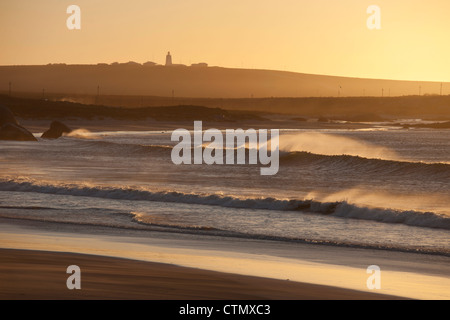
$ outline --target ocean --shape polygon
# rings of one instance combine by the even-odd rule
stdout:
[[[381,126],[367,129],[307,129],[280,130],[280,161],[278,174],[271,176],[260,175],[260,165],[175,165],[171,160],[171,152],[176,142],[171,141],[171,131],[123,131],[93,132],[78,130],[60,139],[35,142],[0,141],[0,217],[16,223],[38,221],[42,224],[93,227],[101,226],[117,229],[130,236],[137,232],[164,232],[252,239],[264,239],[282,242],[316,244],[450,256],[450,130],[420,129],[403,129],[396,127]]]

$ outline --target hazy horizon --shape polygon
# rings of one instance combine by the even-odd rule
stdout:
[[[212,66],[249,69],[286,71],[299,73],[370,79],[417,81],[450,82],[450,65],[447,58],[450,54],[450,45],[446,33],[450,26],[446,13],[450,11],[450,3],[444,0],[416,1],[399,0],[394,2],[385,0],[373,1],[346,0],[340,1],[288,1],[279,6],[267,0],[239,2],[221,1],[210,2],[195,0],[188,3],[172,0],[162,3],[154,3],[138,0],[131,6],[119,1],[105,5],[98,2],[79,0],[73,3],[63,1],[45,0],[35,3],[19,0],[1,2],[0,7],[3,28],[0,28],[0,35],[3,40],[3,49],[0,55],[0,65],[44,65],[50,63],[85,64],[95,64],[99,62],[151,61],[163,63],[167,51],[173,52],[173,63],[189,65],[193,63],[205,62]],[[70,15],[65,12],[70,4],[77,4],[81,10],[81,30],[69,30],[66,26],[66,21]],[[381,29],[369,30],[366,23],[371,14],[366,13],[370,5],[377,5],[380,9]]]
[[[400,82],[412,82],[425,83],[450,84],[450,81],[419,80],[398,79],[378,78],[347,76],[330,74],[310,73],[298,71],[271,69],[257,68],[235,67],[231,67],[216,65],[210,65],[205,61],[203,61],[207,64],[207,68],[217,68],[228,69],[245,70],[266,71],[281,72],[307,75],[328,77],[343,78],[347,78],[365,80],[399,81]],[[154,67],[165,67],[164,63],[159,63],[151,60],[141,62],[129,60],[127,61],[99,62],[87,63],[77,63],[55,62],[50,62],[46,64],[0,64],[0,67],[24,67],[60,65],[73,66],[99,66],[106,65],[111,66],[118,65],[137,64],[144,67],[147,62],[155,63]],[[196,68],[195,63],[192,63],[195,65],[183,64],[178,64],[170,67],[172,68],[177,67],[191,67]]]

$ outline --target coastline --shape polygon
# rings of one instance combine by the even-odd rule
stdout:
[[[197,270],[201,281],[209,281],[210,272],[229,275],[229,281],[234,284],[232,288],[216,288],[212,294],[185,296],[166,296],[160,299],[229,299],[241,299],[240,277],[254,277],[273,280],[282,291],[285,284],[309,284],[302,289],[298,288],[293,291],[280,292],[269,292],[265,295],[251,296],[252,292],[247,292],[249,299],[289,299],[292,294],[292,299],[364,299],[410,298],[415,299],[448,299],[449,271],[448,257],[426,255],[411,253],[390,252],[382,250],[339,248],[320,245],[289,243],[281,243],[276,241],[250,240],[158,232],[135,233],[131,236],[126,230],[117,231],[110,228],[91,228],[87,226],[65,226],[61,224],[25,223],[18,225],[11,221],[2,221],[0,228],[1,247],[5,249],[58,252],[53,257],[54,261],[59,261],[58,254],[87,254],[94,257],[128,259],[142,263],[147,262]],[[382,272],[382,290],[369,290],[366,286],[367,277],[366,268],[374,263],[380,265]],[[18,286],[26,277],[32,277],[40,260],[39,255],[35,256],[35,263],[22,263],[23,271],[30,275],[21,274],[18,278],[20,283],[8,285],[9,291]],[[135,268],[123,266],[116,275],[123,281],[133,281],[129,272]],[[2,272],[6,277],[17,268],[2,262],[0,268],[7,267]],[[101,267],[96,269],[96,275],[100,282],[107,281]],[[67,261],[66,265],[80,265],[80,259]],[[64,269],[62,273],[64,291],[67,276]],[[315,288],[313,296],[308,295],[309,285]],[[159,299],[143,295],[134,299]],[[333,296],[335,290],[343,290],[341,294]],[[189,279],[181,279],[177,282],[181,285]],[[113,297],[119,299],[127,299],[126,295]],[[252,293],[261,294],[261,287]],[[201,276],[201,272],[207,272],[209,277]],[[141,281],[135,281],[136,286],[141,285]],[[230,297],[222,294],[238,294]],[[43,295],[35,298],[47,299]],[[12,299],[12,296],[3,299]]]
[[[434,256],[412,252],[391,252],[379,249],[337,247],[324,244],[310,244],[290,243],[274,240],[243,239],[216,235],[198,235],[161,231],[141,231],[122,229],[116,230],[88,225],[65,225],[61,223],[22,221],[7,218],[0,220],[0,253],[8,250],[8,258],[0,262],[2,274],[0,295],[0,299],[184,299],[391,299],[399,297],[417,299],[450,299],[450,256]],[[377,130],[378,126],[390,128],[390,124],[362,123],[327,123],[293,120],[291,115],[277,116],[271,119],[230,122],[208,121],[207,126],[222,129],[232,127],[258,127],[286,129],[361,130]],[[85,129],[93,132],[112,131],[169,131],[181,127],[192,128],[192,121],[121,120],[109,118],[88,120],[74,117],[63,120],[73,129]],[[64,280],[68,277],[63,267],[61,288],[52,284],[52,274],[57,270],[39,261],[48,261],[50,266],[59,261],[65,261],[67,266],[84,261],[96,270],[95,277],[88,280],[95,285],[90,291],[74,297],[67,294]],[[382,271],[382,289],[373,291],[366,288],[367,266],[379,265]],[[18,119],[36,135],[46,130],[50,124],[50,119]],[[40,292],[37,288],[46,287],[41,281],[50,283],[48,291]],[[159,275],[155,278],[147,273],[149,268]],[[103,273],[103,271],[118,264],[122,266]],[[111,281],[110,277],[123,279],[119,283]],[[17,275],[15,279],[8,277],[15,271]],[[141,278],[152,278],[144,284]],[[176,281],[167,281],[176,274]],[[218,283],[213,289],[210,283]],[[154,293],[155,286],[161,289]]]
[[[152,119],[134,120],[102,119],[91,119],[72,118],[68,119],[57,119],[67,125],[73,130],[84,129],[93,132],[116,131],[172,131],[181,128],[193,128],[193,121],[157,121]],[[310,130],[323,129],[340,130],[344,129],[351,130],[363,130],[373,128],[377,125],[369,123],[340,123],[336,122],[324,123],[313,121],[308,121],[302,122],[291,120],[292,116],[281,116],[275,115],[268,119],[262,120],[228,122],[208,121],[203,121],[208,128],[215,128],[220,130],[224,130],[230,128],[240,128],[244,129],[253,128],[278,129],[282,130],[299,129]],[[51,122],[51,119],[26,119],[18,118],[18,121],[25,127],[35,134],[41,134],[48,129]]]
[[[423,3],[409,1],[407,15],[400,1],[374,3],[249,1],[237,3],[209,1],[112,2],[108,7],[98,1],[44,1],[38,2],[3,1],[4,44],[0,60],[0,299],[18,314],[28,311],[13,304],[31,301],[33,314],[90,315],[85,309],[44,310],[45,301],[118,301],[112,306],[99,306],[99,317],[120,311],[164,319],[252,317],[287,319],[309,315],[302,303],[310,305],[314,316],[326,311],[309,303],[315,300],[450,300],[450,71],[448,38],[450,1],[438,0]],[[120,306],[121,301],[136,300],[132,307]],[[134,307],[142,303],[142,313]],[[334,317],[340,312],[329,308]]]
[[[384,300],[401,299],[397,297],[326,286],[225,273],[177,266],[173,265],[93,255],[30,250],[0,249],[0,254],[3,258],[0,266],[1,300],[31,299],[58,300],[84,299],[157,300],[304,300],[316,299],[323,300],[333,299],[346,300]],[[76,260],[82,271],[81,290],[69,290],[66,286],[66,267]]]

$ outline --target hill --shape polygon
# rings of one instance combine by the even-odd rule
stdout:
[[[306,74],[281,71],[211,67],[200,67],[145,65],[134,63],[121,64],[75,65],[58,64],[35,66],[0,66],[0,92],[8,93],[10,84],[13,92],[29,92],[40,93],[44,90],[48,92],[91,95],[97,94],[98,87],[101,95],[122,95],[180,97],[193,98],[242,98],[293,97],[396,96],[426,94],[440,94],[441,83],[366,79]],[[450,83],[443,83],[444,94],[450,94]]]

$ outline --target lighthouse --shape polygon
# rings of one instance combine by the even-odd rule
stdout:
[[[165,66],[171,66],[172,64],[172,58],[170,52],[168,52],[166,57],[166,61]]]

